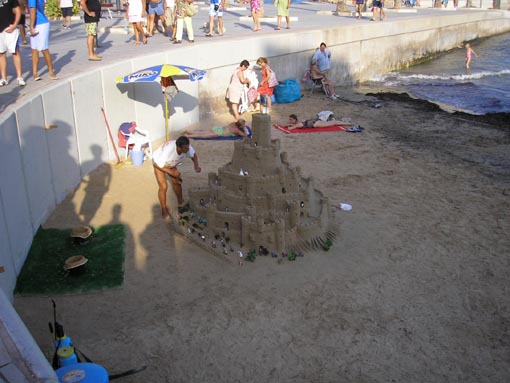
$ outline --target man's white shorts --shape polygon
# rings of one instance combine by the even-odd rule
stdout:
[[[17,28],[11,33],[7,33],[9,32],[4,31],[0,33],[0,53],[4,53],[7,51],[12,54],[15,54],[18,43],[19,33],[19,29]]]
[[[30,41],[31,49],[41,51],[48,49],[49,43],[50,22],[42,24],[35,25],[35,29],[39,34],[30,37]]]
[[[209,15],[211,17],[217,16],[218,17],[222,17],[223,15],[223,9],[219,8],[218,11],[215,11],[214,8],[214,4],[210,4]],[[219,7],[219,4],[218,5]]]

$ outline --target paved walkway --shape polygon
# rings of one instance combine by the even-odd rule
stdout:
[[[72,77],[88,70],[130,58],[134,56],[157,53],[164,49],[175,50],[176,56],[175,63],[194,66],[192,62],[180,62],[178,58],[179,49],[189,44],[185,39],[181,45],[173,45],[166,36],[158,34],[150,38],[148,45],[135,45],[133,35],[124,33],[124,15],[113,13],[113,19],[101,19],[99,41],[101,47],[96,51],[104,57],[102,62],[88,62],[84,25],[82,20],[74,20],[70,30],[63,30],[60,21],[51,22],[50,50],[56,72],[61,80]],[[274,30],[276,23],[276,8],[271,4],[265,4],[265,17],[261,22],[262,30],[256,33],[252,31],[253,24],[250,15],[249,6],[231,2],[231,6],[223,13],[226,30],[224,37],[207,38],[203,26],[208,20],[208,6],[203,2],[196,2],[199,12],[193,18],[195,38],[195,47],[199,47],[220,40],[257,38],[257,36],[271,34],[277,36],[309,29],[325,29],[343,24],[355,26],[370,23],[376,29],[379,22],[370,22],[369,12],[361,21],[352,17],[335,15],[336,4],[317,2],[308,2],[292,5],[291,12],[291,29]],[[25,97],[32,95],[43,87],[54,85],[54,81],[50,80],[42,56],[40,62],[40,75],[43,79],[37,82],[33,81],[31,74],[31,50],[29,46],[22,46],[23,76],[28,84],[24,87],[17,86],[12,61],[8,56],[8,79],[11,84],[0,88],[0,112],[4,111],[6,107]],[[460,9],[430,9],[430,1],[422,1],[422,7],[413,9],[405,8],[399,11],[388,9],[388,15],[385,23],[391,23],[394,19],[425,17],[431,17],[443,12],[473,12],[473,10]],[[354,11],[354,6],[350,5],[349,10]]]

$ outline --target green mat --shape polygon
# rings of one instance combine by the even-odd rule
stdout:
[[[92,236],[84,244],[76,244],[70,236],[72,229],[39,229],[33,240],[29,253],[17,280],[15,294],[22,295],[53,295],[96,291],[121,286],[123,281],[124,269],[124,254],[125,230],[124,225],[117,224],[96,227]],[[68,271],[64,269],[64,263],[67,258],[77,255],[81,255],[87,258],[88,262],[79,268]]]

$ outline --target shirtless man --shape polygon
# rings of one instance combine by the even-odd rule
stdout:
[[[301,121],[300,122],[295,114],[291,114],[289,117],[288,130],[298,129],[303,128],[313,128],[326,127],[342,125],[351,125],[353,123],[340,120],[323,121],[317,118]]]

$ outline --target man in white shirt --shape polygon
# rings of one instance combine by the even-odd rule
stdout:
[[[162,217],[165,219],[170,219],[170,215],[166,201],[166,195],[168,187],[166,176],[169,174],[173,189],[178,201],[178,207],[183,207],[186,205],[182,193],[182,181],[181,174],[176,168],[186,157],[191,158],[194,164],[194,169],[197,173],[201,172],[201,167],[199,166],[198,157],[190,143],[188,138],[184,136],[180,136],[177,140],[167,141],[153,153],[153,162],[154,172],[159,186],[158,195],[159,200],[162,211]]]

